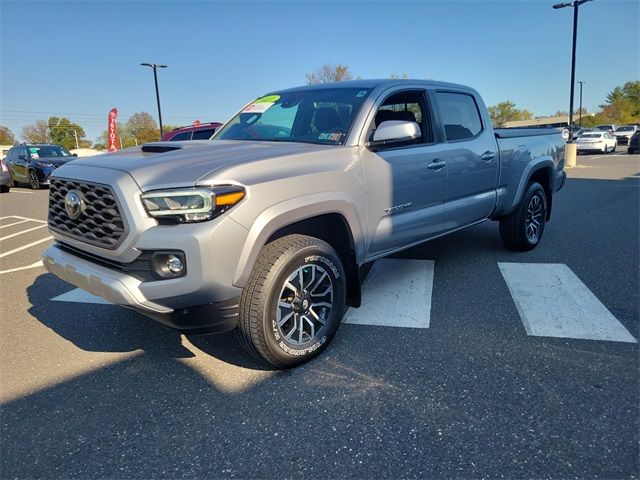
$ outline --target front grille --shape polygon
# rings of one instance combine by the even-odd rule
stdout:
[[[56,178],[51,180],[49,199],[49,205],[48,224],[51,229],[64,235],[90,244],[109,249],[116,249],[124,238],[125,232],[125,224],[120,214],[117,202],[110,187],[102,185]],[[71,219],[65,209],[65,196],[71,190],[76,190],[82,193],[86,207],[78,219]]]

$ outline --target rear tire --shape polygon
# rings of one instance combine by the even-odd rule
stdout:
[[[345,310],[346,287],[345,274],[340,258],[331,245],[317,238],[295,234],[280,238],[266,245],[261,251],[247,285],[241,295],[238,327],[235,331],[240,342],[248,352],[278,368],[290,368],[308,361],[316,356],[326,348],[337,331]]]
[[[534,182],[529,184],[517,208],[510,214],[501,219],[499,229],[501,238],[505,246],[510,249],[518,251],[527,251],[531,250],[537,246],[541,240],[546,222],[547,210],[547,199],[545,189],[538,183]]]
[[[10,186],[5,185],[1,185],[0,188],[0,193],[8,193],[10,190]]]

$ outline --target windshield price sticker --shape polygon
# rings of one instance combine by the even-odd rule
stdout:
[[[37,159],[38,158],[39,158],[38,150],[40,149],[36,148],[29,148],[31,158]]]
[[[242,113],[263,113],[271,107],[276,101],[280,99],[280,95],[272,95],[259,98],[243,109]]]
[[[320,133],[318,139],[321,140],[327,140],[336,142],[340,141],[343,134],[341,133]]]

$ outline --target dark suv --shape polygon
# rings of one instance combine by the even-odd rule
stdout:
[[[167,141],[201,140],[208,140],[222,124],[218,122],[211,122],[207,123],[200,123],[188,126],[179,127],[168,132],[163,135],[162,140]]]
[[[28,183],[32,188],[37,190],[43,185],[48,185],[51,173],[58,167],[77,157],[69,152],[61,146],[52,144],[21,144],[10,149],[5,160],[7,166],[13,183]]]
[[[636,153],[640,151],[640,130],[636,130],[632,137],[629,139],[628,143],[627,152],[630,154]]]

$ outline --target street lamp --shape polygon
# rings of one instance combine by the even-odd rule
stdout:
[[[157,72],[156,73],[157,68],[167,68],[167,65],[163,65],[150,63],[142,63],[139,65],[149,67],[153,69],[155,86],[157,101],[158,114],[159,118],[160,134],[160,139],[162,139],[163,133],[163,127],[161,113],[160,101],[158,85]],[[581,1],[587,1],[583,0]]]
[[[566,7],[574,7],[573,28],[572,61],[571,72],[570,104],[569,117],[569,143],[573,143],[573,109],[574,97],[575,75],[576,51],[577,28],[578,20],[578,11],[580,5],[592,0],[576,0],[572,2],[562,3],[553,5],[553,9],[560,9]]]
[[[582,127],[582,111],[583,113],[582,106],[582,101],[583,95],[582,97],[583,89],[583,84],[587,83],[583,81],[581,81],[576,82],[580,84],[580,98],[579,117],[579,125],[581,129]]]

